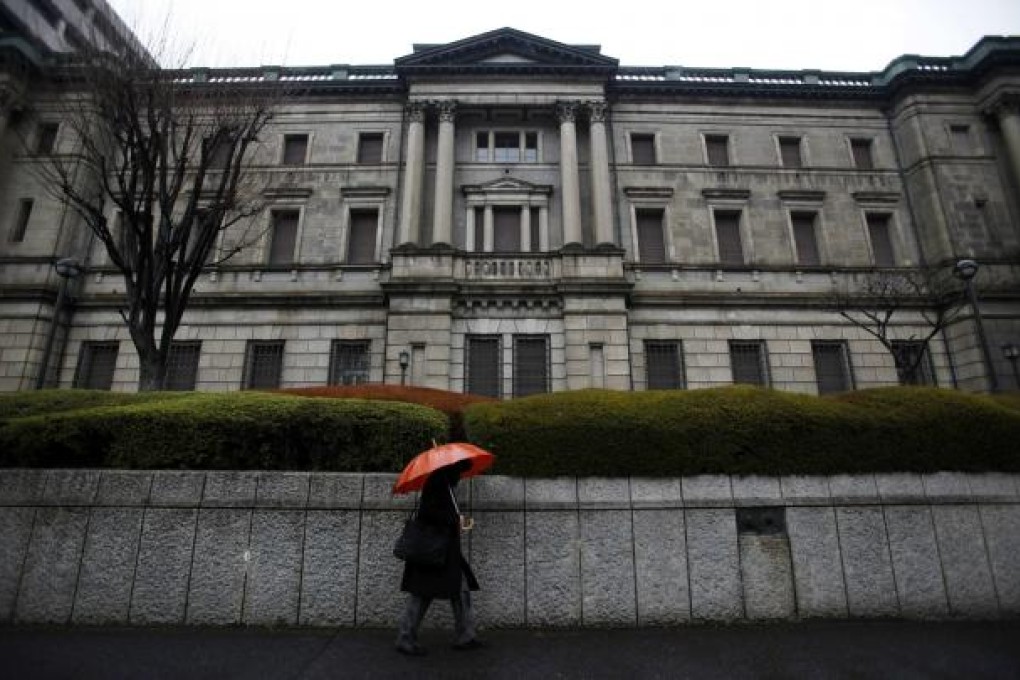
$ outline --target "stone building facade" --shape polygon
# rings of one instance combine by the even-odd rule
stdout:
[[[1020,342],[1020,38],[984,38],[963,57],[902,57],[875,74],[622,66],[595,46],[564,44],[511,29],[501,29],[446,45],[420,45],[391,65],[269,69],[190,70],[185,78],[284,79],[303,85],[280,109],[264,136],[255,167],[268,181],[261,243],[203,274],[176,340],[170,372],[174,386],[210,390],[364,382],[401,383],[504,396],[593,387],[617,389],[698,388],[746,381],[804,393],[897,384],[893,359],[877,340],[842,319],[829,304],[833,291],[877,269],[948,267],[965,257],[976,261],[980,317],[971,308],[925,348],[924,381],[978,391],[1016,386],[1000,345]],[[136,390],[138,359],[117,311],[119,276],[73,215],[47,196],[27,166],[67,143],[56,119],[29,152],[18,145],[13,131],[0,128],[0,390],[29,389],[38,384]],[[54,324],[61,281],[52,264],[64,256],[81,260],[86,273],[69,283]],[[893,336],[912,343],[926,330],[920,315],[909,311],[895,316]]]

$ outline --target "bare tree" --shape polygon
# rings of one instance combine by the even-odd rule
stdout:
[[[252,159],[281,94],[277,83],[256,78],[223,78],[197,82],[190,72],[159,67],[127,43],[113,52],[89,51],[80,53],[56,71],[62,129],[71,131],[73,151],[49,155],[36,166],[49,193],[69,207],[105,249],[109,260],[124,279],[125,293],[120,314],[128,328],[140,362],[139,390],[159,390],[164,386],[170,347],[202,268],[224,262],[262,237],[254,218],[264,207],[259,174],[252,169]],[[229,241],[219,235],[231,228]]]
[[[964,295],[962,287],[946,267],[923,267],[915,269],[877,269],[857,275],[832,294],[831,303],[843,318],[876,338],[893,357],[900,381],[907,384],[919,383],[919,374],[929,341],[958,318],[963,310]],[[894,332],[894,328],[903,325],[910,314],[922,320],[925,328],[923,332],[903,337]]]

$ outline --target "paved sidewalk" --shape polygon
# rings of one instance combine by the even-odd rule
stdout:
[[[688,628],[554,631],[520,630],[489,631],[487,648],[470,652],[451,651],[444,631],[426,631],[422,639],[431,651],[426,658],[406,658],[392,651],[392,630],[358,630],[142,629],[0,628],[0,679],[210,679],[255,678],[301,680],[336,678],[578,678],[897,678],[987,678],[1020,679],[1020,621],[998,623],[821,622],[727,627],[693,626]]]

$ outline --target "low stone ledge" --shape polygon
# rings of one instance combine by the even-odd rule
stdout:
[[[948,472],[922,474],[922,480],[925,491],[925,495],[929,501],[945,503],[950,502],[967,502],[971,500],[970,490],[966,473]]]
[[[784,505],[781,486],[779,478],[762,476],[735,476],[731,478],[733,501],[734,505],[739,507],[754,506],[777,506]]]
[[[0,473],[0,505],[16,506],[21,505],[36,505],[41,504],[45,487],[47,474],[45,470],[15,469],[2,469]]]
[[[878,489],[880,498],[883,503],[902,504],[914,504],[927,502],[921,475],[916,473],[884,473],[875,475],[876,485]]]
[[[206,480],[206,476],[204,472],[181,471],[155,471],[153,477],[149,500],[150,505],[157,507],[170,507],[191,508],[198,507],[201,503]]]
[[[980,503],[998,502],[1015,503],[1020,501],[1020,476],[1001,473],[979,473],[966,475],[971,499]]]
[[[103,470],[100,476],[98,492],[96,498],[96,505],[128,507],[144,506],[149,504],[151,488],[153,483],[153,473],[144,471]]]
[[[785,504],[789,506],[808,505],[831,505],[831,499],[828,481],[828,477],[822,476],[808,476],[792,475],[781,477],[781,486]]]
[[[310,476],[309,493],[307,503],[307,509],[342,509],[355,510],[360,508],[362,504],[364,481],[364,476],[360,474],[342,473],[315,473]]]
[[[630,479],[631,493],[631,504],[634,509],[665,509],[682,508],[684,504],[682,489],[682,480],[678,478],[653,478],[635,477]]]
[[[285,508],[300,509],[305,508],[308,502],[310,485],[310,478],[309,473],[297,472],[261,472],[258,476],[255,503],[256,507],[269,508]]]
[[[600,510],[631,509],[630,489],[629,480],[625,478],[600,478],[578,478],[577,483],[577,494],[578,506],[581,510],[596,509]]]
[[[691,477],[682,477],[682,490],[685,507],[733,507],[733,498],[730,475],[699,475]]]
[[[363,481],[362,507],[366,509],[385,510],[409,510],[415,507],[417,500],[417,494],[409,494],[393,495],[393,487],[397,479],[397,475],[385,473],[364,473]]]
[[[51,470],[47,476],[42,502],[44,505],[59,506],[82,506],[91,505],[96,499],[99,484],[100,472],[96,470]]]
[[[202,507],[254,507],[259,473],[258,472],[221,471],[211,471],[206,474],[205,486],[201,503]]]
[[[877,485],[873,475],[861,474],[854,475],[836,475],[829,477],[830,498],[833,505],[859,505],[863,504],[872,505],[880,503],[880,497]]]
[[[530,510],[576,510],[578,505],[577,477],[559,477],[548,479],[525,479],[525,509]]]
[[[525,493],[524,479],[494,475],[486,475],[471,479],[473,510],[519,510],[524,507]]]

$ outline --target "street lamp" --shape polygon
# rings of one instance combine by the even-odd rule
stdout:
[[[399,354],[399,364],[401,371],[401,386],[405,385],[406,379],[406,373],[410,363],[410,353],[406,350],[402,350]]]
[[[1018,372],[1018,358],[1020,358],[1020,347],[1013,343],[1008,343],[1001,346],[1004,357],[1010,362],[1015,382],[1018,389],[1020,389],[1020,372]]]
[[[953,272],[956,277],[963,281],[967,298],[973,310],[980,347],[988,375],[989,388],[992,393],[998,391],[998,383],[985,332],[981,313],[973,285],[973,280],[979,269],[978,263],[972,259],[963,259],[958,261],[954,267]]]
[[[57,260],[53,266],[60,279],[60,284],[51,322],[47,336],[45,346],[36,380],[36,389],[41,389],[45,387],[47,375],[49,368],[50,359],[57,328],[63,312],[68,284],[69,280],[78,278],[85,270],[76,259],[68,257]]]

